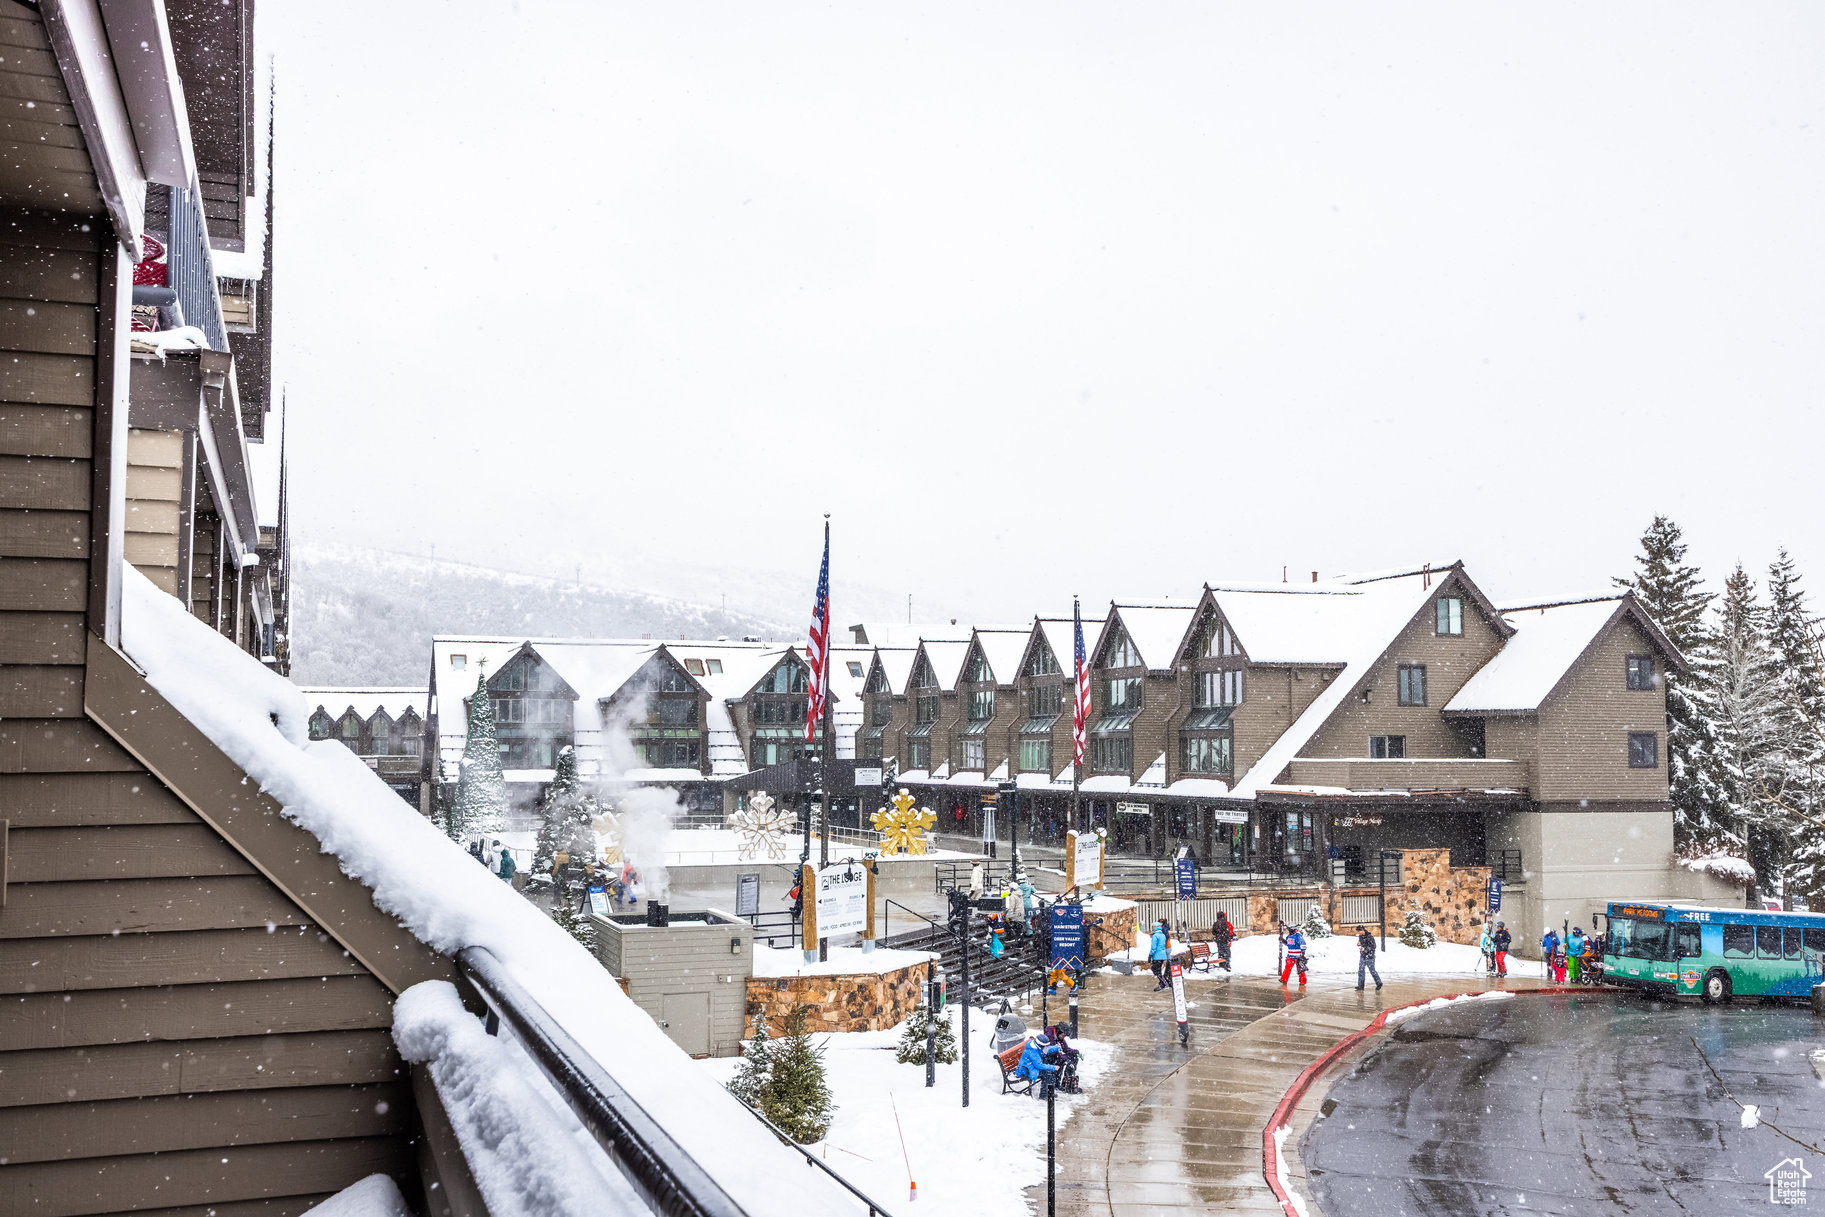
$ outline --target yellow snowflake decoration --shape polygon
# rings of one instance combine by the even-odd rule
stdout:
[[[598,839],[605,865],[619,864],[622,860],[621,845],[621,831],[618,818],[613,812],[605,811],[592,819],[591,826]]]
[[[872,813],[872,826],[882,834],[880,853],[884,857],[900,854],[923,855],[927,852],[928,840],[925,834],[934,826],[937,817],[927,809],[914,807],[916,801],[904,788],[891,801],[891,807]]]

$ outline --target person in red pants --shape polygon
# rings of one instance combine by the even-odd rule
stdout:
[[[1505,922],[1498,920],[1492,939],[1495,950],[1496,974],[1500,976],[1507,976],[1506,956],[1512,945],[1512,935],[1505,929]]]
[[[1284,936],[1285,958],[1280,977],[1280,984],[1285,985],[1296,966],[1299,976],[1299,984],[1303,986],[1308,983],[1306,953],[1306,941],[1301,931],[1295,927],[1286,927],[1283,922],[1282,927]]]

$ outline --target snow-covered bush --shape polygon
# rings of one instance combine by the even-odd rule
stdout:
[[[1691,871],[1709,874],[1720,879],[1746,887],[1756,884],[1757,877],[1754,867],[1744,859],[1726,853],[1716,852],[1694,857],[1680,857],[1675,859],[1678,865]]]
[[[1399,934],[1400,941],[1406,946],[1416,949],[1426,949],[1436,945],[1437,939],[1436,932],[1425,920],[1422,911],[1416,908],[1411,908],[1405,914],[1404,923]]]
[[[916,1008],[907,1022],[896,1051],[896,1059],[899,1063],[923,1065],[926,1053],[929,1024],[933,1021],[926,1006],[922,1004]],[[959,1057],[949,1018],[937,1017],[934,1053],[936,1062],[946,1064],[955,1063]]]
[[[743,1102],[752,1107],[758,1107],[770,1077],[771,1059],[768,1034],[764,1012],[755,1016],[753,1037],[744,1047],[741,1061],[726,1088]]]
[[[1299,927],[1308,939],[1328,938],[1334,934],[1330,925],[1325,919],[1318,904],[1314,903]]]

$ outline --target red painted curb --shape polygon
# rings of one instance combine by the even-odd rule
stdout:
[[[1396,1011],[1427,1006],[1434,1001],[1479,996],[1488,993],[1503,993],[1511,995],[1558,995],[1596,992],[1601,990],[1590,986],[1555,985],[1521,989],[1499,989],[1440,995],[1384,1009],[1365,1027],[1342,1038],[1322,1055],[1304,1068],[1282,1097],[1263,1132],[1264,1177],[1288,1217],[1301,1217],[1291,1197],[1278,1181],[1278,1153],[1274,1138],[1275,1129],[1285,1126],[1291,1113],[1315,1079],[1339,1057],[1382,1029],[1390,1015]]]

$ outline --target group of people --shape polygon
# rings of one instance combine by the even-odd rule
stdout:
[[[510,849],[504,847],[498,838],[485,841],[479,837],[470,841],[467,848],[470,855],[503,881],[511,883],[517,870],[517,865]]]
[[[1580,926],[1573,925],[1563,939],[1556,930],[1549,927],[1542,939],[1542,953],[1547,965],[1548,978],[1558,984],[1581,983],[1588,977],[1594,977],[1601,950],[1598,939],[1593,936],[1587,937]]]
[[[1505,921],[1498,920],[1493,929],[1486,924],[1481,932],[1478,945],[1483,957],[1487,976],[1508,976],[1507,957],[1512,945],[1512,936],[1506,928]]]
[[[1046,1027],[1040,1036],[1028,1038],[1023,1047],[1014,1076],[1039,1082],[1044,1086],[1068,1094],[1081,1093],[1077,1073],[1080,1051],[1069,1046],[1064,1023]]]

